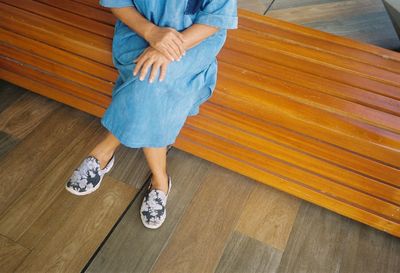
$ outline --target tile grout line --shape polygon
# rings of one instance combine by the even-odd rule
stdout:
[[[106,236],[97,248],[91,257],[81,271],[81,273],[84,273],[92,263],[94,259],[95,259],[97,255],[109,238],[113,232],[120,222],[124,217],[127,212],[139,197],[144,189],[146,188],[146,186],[150,180],[151,176],[151,172],[150,172],[145,180],[145,181],[142,186],[126,208],[122,214],[121,214],[116,222],[110,230]],[[167,148],[167,157],[169,152],[173,147],[172,145],[168,145]]]

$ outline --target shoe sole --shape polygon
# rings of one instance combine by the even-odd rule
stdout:
[[[115,156],[114,158],[114,154],[110,161],[110,166],[106,166],[104,169],[108,170],[100,176],[100,179],[97,185],[91,189],[83,192],[79,192],[75,191],[71,188],[68,187],[66,183],[65,185],[65,189],[71,193],[78,196],[81,196],[90,194],[97,190],[100,186],[103,179],[104,175],[110,171],[114,164]]]

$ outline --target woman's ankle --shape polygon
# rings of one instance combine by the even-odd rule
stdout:
[[[106,152],[101,151],[101,152],[94,150],[90,152],[89,155],[91,155],[95,157],[99,160],[100,164],[100,169],[103,169],[111,159],[113,154],[114,154],[114,151]]]
[[[162,174],[153,174],[151,180],[152,188],[160,189],[161,190],[165,192],[167,192],[168,188],[168,174],[166,173]]]

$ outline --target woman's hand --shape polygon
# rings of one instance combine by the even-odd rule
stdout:
[[[136,65],[132,75],[137,75],[141,68],[141,71],[139,79],[142,81],[146,76],[150,67],[151,67],[151,71],[149,79],[149,82],[152,83],[159,69],[160,69],[159,79],[160,83],[163,79],[164,81],[167,69],[167,65],[171,62],[167,57],[159,51],[149,45],[142,53],[138,58],[133,61]]]
[[[179,32],[173,28],[169,27],[161,27],[154,25],[146,30],[145,38],[153,48],[157,49],[172,61],[175,60],[180,60],[181,56],[185,54],[184,41],[184,36]]]

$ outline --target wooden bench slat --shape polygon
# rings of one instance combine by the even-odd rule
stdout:
[[[299,180],[290,180],[277,174],[266,168],[260,168],[251,164],[251,155],[249,161],[246,155],[249,151],[245,148],[238,146],[233,146],[228,142],[220,138],[205,134],[191,126],[185,126],[182,130],[178,139],[175,145],[179,148],[188,151],[192,154],[212,161],[219,165],[236,171],[248,177],[250,177],[267,185],[271,186],[328,209],[364,223],[375,226],[381,230],[389,232],[394,235],[400,237],[400,233],[399,224],[396,222],[359,207],[356,203],[350,204],[325,193],[306,187]],[[241,158],[242,154],[245,158]]]
[[[0,0],[5,4],[16,7],[16,8],[36,14],[53,20],[68,25],[108,38],[112,38],[114,30],[115,16],[106,12],[71,1],[59,1],[55,2],[51,0],[47,1],[43,0],[39,2],[31,0]],[[97,21],[97,18],[101,18],[106,19],[106,22]],[[108,16],[104,16],[105,13]]]
[[[280,28],[270,24],[253,23],[255,22],[246,18],[241,18],[240,23],[241,29],[251,32],[261,38],[272,39],[317,50],[321,52],[326,52],[339,57],[358,62],[362,62],[371,66],[377,67],[394,72],[400,72],[400,59],[399,61],[369,52],[363,51],[354,47],[344,45],[314,36],[310,37],[310,36],[287,29]]]
[[[381,47],[356,41],[356,40],[311,28],[266,16],[260,15],[244,9],[238,8],[239,24],[239,28],[243,26],[251,29],[264,31],[268,26],[272,26],[283,31],[287,32],[287,31],[307,36],[317,41],[322,40],[328,41],[332,46],[339,45],[357,50],[363,52],[370,53],[379,56],[384,59],[400,62],[400,57],[398,53]]]
[[[110,11],[111,10],[107,8],[101,9],[98,0],[94,6],[88,5],[85,3],[81,3],[78,1],[65,1],[43,0],[35,0],[35,2],[39,2],[46,5],[51,6],[57,9],[63,10],[69,13],[71,13],[99,22],[106,24],[103,27],[108,30],[106,32],[96,33],[111,38],[112,38],[114,32],[110,32],[109,29],[114,29],[114,25],[117,19]],[[82,28],[82,25],[76,24],[76,22],[69,22],[64,19],[66,18],[56,18],[56,19],[65,21],[65,23],[72,24],[77,27]],[[96,25],[95,30],[101,29],[102,28]],[[89,22],[89,25],[94,23],[93,22]],[[24,0],[19,0],[25,2]]]
[[[349,85],[324,78],[301,71],[293,69],[270,62],[261,61],[257,58],[226,48],[218,56],[220,67],[224,70],[228,68],[240,71],[245,75],[249,73],[257,73],[260,75],[268,75],[268,79],[283,81],[285,85],[290,84],[311,89],[323,94],[327,94],[339,98],[366,106],[378,110],[392,114],[399,115],[400,111],[400,101],[395,99],[371,92]],[[241,58],[246,58],[247,62],[241,62]],[[256,80],[258,76],[253,79]]]
[[[79,70],[95,77],[105,80],[109,86],[110,94],[113,86],[112,84],[116,81],[119,72],[113,67],[105,65],[100,65],[99,63],[64,50],[57,48],[36,40],[20,35],[17,33],[0,28],[0,39],[2,43],[6,43],[27,51],[31,52],[41,57],[43,57],[56,62],[62,65],[71,67],[71,68]]]
[[[98,106],[104,109],[105,105],[107,105],[111,100],[110,96],[106,96],[99,93],[95,93],[92,89],[85,88],[73,82],[60,78],[53,74],[47,73],[49,72],[41,71],[25,64],[17,63],[13,61],[8,60],[4,58],[0,58],[0,63],[2,68],[16,74],[23,75],[23,76],[58,89],[70,94],[71,96],[75,96],[90,103],[96,104]]]
[[[281,124],[296,131],[305,133],[309,136],[334,144],[338,146],[385,163],[396,168],[400,167],[399,140],[399,136],[390,132],[355,121],[350,121],[345,118],[313,108],[307,105],[303,105],[274,94],[268,94],[268,100],[260,102],[259,96],[266,96],[264,91],[236,83],[233,86],[229,85],[232,79],[225,79],[221,75],[217,84],[218,91],[213,94],[213,100],[231,109],[237,110],[244,113],[248,113],[255,117],[265,120],[269,120],[277,124]],[[381,132],[387,135],[381,135]]]
[[[47,59],[29,53],[20,49],[4,44],[0,44],[0,51],[7,57],[11,59],[15,59],[19,61],[23,66],[29,65],[40,71],[43,73],[51,74],[52,76],[56,76],[83,86],[90,91],[86,93],[92,99],[95,101],[107,97],[111,97],[111,85],[100,79],[89,75],[78,70],[75,70],[65,66],[60,65]],[[75,90],[78,90],[83,87],[80,87]],[[102,102],[108,102],[108,100],[104,101]],[[106,104],[101,103],[102,106]]]
[[[188,122],[196,128],[233,142],[237,145],[242,145],[239,143],[246,143],[246,147],[254,150],[254,157],[258,158],[260,163],[266,157],[273,157],[267,161],[277,162],[277,166],[265,163],[264,166],[268,167],[284,176],[290,175],[289,172],[293,169],[300,171],[291,178],[301,177],[314,187],[331,185],[330,189],[333,195],[339,189],[347,191],[348,197],[352,198],[361,195],[367,200],[367,206],[380,207],[379,204],[383,205],[382,210],[388,209],[392,212],[386,216],[390,217],[395,213],[400,203],[400,190],[399,185],[395,187],[370,178],[366,176],[359,175],[356,169],[353,173],[349,166],[343,168],[329,162],[315,157],[320,155],[318,154],[309,155],[300,150],[294,150],[276,142],[268,140],[268,135],[261,136],[259,132],[251,133],[243,128],[240,124],[234,126],[229,119],[224,119],[217,115],[212,118],[209,117],[209,112],[203,111],[199,116],[194,123]],[[241,113],[230,114],[237,118],[242,116]],[[335,149],[337,154],[341,154],[341,150]],[[399,212],[396,220],[400,221],[400,214]],[[341,198],[345,198],[343,194],[338,194]],[[251,163],[257,164],[256,158]],[[391,203],[388,208],[384,208],[388,203]],[[378,210],[379,213],[385,214],[385,212]],[[377,203],[372,206],[369,202]],[[313,181],[317,181],[315,186]],[[372,195],[373,199],[369,199]]]
[[[111,48],[110,39],[99,36],[94,34],[47,18],[33,14],[5,4],[0,3],[0,26],[8,30],[13,31],[30,38],[46,42],[46,43],[55,47],[63,49],[67,51],[75,53],[83,58],[88,58],[105,64],[113,67],[110,48]]]
[[[279,80],[273,78],[248,71],[242,72],[244,71],[230,64],[220,63],[221,71],[222,75],[233,80],[240,79],[240,82],[252,87],[258,88],[264,90],[266,95],[269,93],[273,93],[322,110],[346,117],[365,122],[372,125],[395,132],[400,132],[400,125],[398,124],[399,112],[395,115],[381,111],[362,105],[326,94],[289,83],[285,83]]]
[[[301,131],[296,131],[289,125],[290,129],[279,124],[275,124],[268,120],[261,120],[247,113],[237,111],[215,103],[214,97],[212,97],[209,102],[203,105],[199,117],[212,119],[238,129],[245,133],[259,137],[296,151],[300,152],[341,168],[354,172],[354,175],[373,179],[379,184],[384,184],[397,189],[400,188],[400,182],[397,178],[400,177],[400,170],[381,163],[372,159],[341,148],[336,145],[308,136]],[[187,123],[196,126],[198,117],[194,118],[189,118]],[[328,177],[333,174],[327,173]],[[388,191],[390,196],[392,191]],[[352,183],[351,179],[348,183]]]
[[[110,9],[105,7],[104,7],[100,5],[99,4],[99,0],[75,0],[73,1],[77,2],[93,7],[95,7],[102,10],[108,11]]]
[[[310,62],[301,58],[295,58],[286,54],[284,54],[273,49],[261,48],[258,46],[251,45],[243,41],[239,41],[230,37],[225,45],[226,48],[237,51],[250,56],[257,58],[261,61],[265,61],[275,63],[287,67],[314,75],[332,80],[350,85],[379,94],[400,100],[400,96],[399,87],[370,78],[364,77],[360,74],[354,73],[348,70],[340,70],[335,67],[318,63]]]
[[[305,47],[301,45],[295,45],[282,41],[273,40],[266,37],[259,37],[245,30],[238,30],[235,36],[232,36],[233,39],[250,44],[260,49],[274,50],[275,51],[297,59],[307,60],[307,62],[315,63],[330,67],[339,70],[343,70],[369,78],[377,81],[381,81],[390,85],[400,86],[400,77],[398,73],[385,69],[354,60],[350,60],[327,52],[322,52],[318,50]]]
[[[309,168],[305,169],[298,165],[287,164],[286,158],[275,159],[276,152],[272,146],[254,137],[248,138],[238,130],[232,127],[225,127],[221,122],[214,122],[210,119],[206,119],[205,123],[196,122],[196,130],[204,130],[206,133],[225,140],[232,143],[232,146],[244,146],[239,143],[246,143],[247,155],[243,155],[243,160],[247,161],[251,160],[251,164],[260,168],[265,168],[291,180],[296,180],[301,178],[301,183],[318,191],[322,191],[332,196],[336,196],[349,203],[353,203],[356,198],[357,205],[381,215],[386,218],[396,222],[400,223],[400,213],[398,203],[396,199],[397,204],[375,197],[378,193],[371,195],[364,192],[373,191],[365,186],[363,191],[356,190],[348,185],[345,185],[340,181],[328,179],[320,173],[311,172]],[[390,187],[393,196],[398,199],[400,190]],[[292,157],[296,157],[295,153],[291,153]],[[303,163],[307,164],[312,164],[312,161]]]
[[[18,83],[18,85],[22,87],[30,90],[36,93],[52,99],[61,103],[65,103],[78,109],[85,109],[85,111],[88,111],[93,114],[100,116],[104,113],[104,108],[93,103],[87,100],[79,98],[75,95],[72,95],[66,92],[60,91],[60,88],[50,86],[46,84],[33,80],[24,76],[22,76],[18,73],[11,72],[3,69],[3,64],[0,69],[0,74],[1,78],[10,82]]]
[[[367,139],[372,142],[381,146],[385,145],[391,149],[400,149],[400,135],[398,134],[399,124],[396,124],[397,117],[393,116],[393,128],[398,132],[392,132],[386,129],[372,125],[330,112],[319,108],[314,105],[307,105],[284,96],[263,90],[263,89],[247,85],[243,83],[228,73],[221,71],[219,78],[220,84],[217,83],[217,88],[225,93],[237,96],[244,101],[246,100],[253,103],[254,107],[258,106],[262,109],[266,108],[276,110],[300,120],[315,123],[315,126],[324,127],[341,134],[350,135],[355,138],[360,138]],[[380,138],[384,136],[387,138]]]

